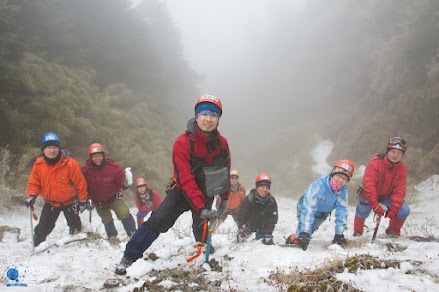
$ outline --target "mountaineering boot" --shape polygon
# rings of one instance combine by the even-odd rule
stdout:
[[[121,260],[117,267],[116,266],[115,274],[120,275],[124,275],[126,274],[126,270],[134,261],[130,259],[129,259],[124,256]]]
[[[353,236],[361,236],[363,233],[365,218],[361,218],[356,215],[355,214],[354,223],[354,231]]]
[[[126,232],[128,237],[131,237],[136,231],[136,225],[134,219],[130,214],[126,219],[122,220],[122,223],[124,228]]]
[[[106,233],[107,233],[107,237],[109,238],[113,237],[117,237],[118,233],[115,227],[113,219],[112,221],[104,225]]]
[[[396,217],[392,219],[391,219],[389,223],[389,227],[386,230],[386,234],[391,236],[394,237],[399,237],[400,235],[400,231],[405,221],[405,220]]]
[[[116,236],[111,236],[113,237],[109,237],[108,240],[111,245],[117,245],[121,243],[120,239]]]
[[[298,245],[299,243],[296,237],[296,234],[294,233],[292,234],[291,235],[287,237],[285,244],[294,244]]]

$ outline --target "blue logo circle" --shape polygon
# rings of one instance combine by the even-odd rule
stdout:
[[[19,275],[19,273],[17,269],[15,268],[11,268],[7,271],[7,275],[8,279],[9,279],[13,281],[17,279],[18,279]]]

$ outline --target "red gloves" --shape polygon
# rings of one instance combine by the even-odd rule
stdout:
[[[396,217],[397,213],[397,212],[392,209],[391,210],[387,212],[385,217],[389,218],[390,219],[394,219]]]
[[[373,208],[374,213],[379,216],[384,216],[385,214],[385,213],[383,209],[379,203],[375,208]]]

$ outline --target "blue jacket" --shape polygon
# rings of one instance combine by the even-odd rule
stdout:
[[[316,219],[322,223],[329,214],[335,209],[335,234],[343,234],[347,224],[348,189],[347,185],[343,186],[338,192],[333,192],[329,185],[330,175],[326,175],[317,179],[307,188],[302,196],[299,200],[297,207],[297,216],[300,223],[300,230],[296,233],[305,232],[311,235],[316,228],[312,229]]]

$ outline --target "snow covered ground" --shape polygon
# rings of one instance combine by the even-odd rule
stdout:
[[[278,291],[266,281],[270,272],[278,270],[287,272],[296,268],[300,271],[317,268],[334,259],[343,259],[349,256],[366,254],[378,257],[383,260],[397,260],[402,262],[398,268],[367,270],[360,270],[356,273],[344,272],[336,275],[338,279],[347,282],[364,291],[439,291],[439,242],[413,241],[409,236],[418,236],[439,238],[437,205],[439,207],[439,174],[429,178],[416,187],[419,193],[415,203],[410,205],[411,213],[402,231],[402,237],[396,239],[384,238],[383,233],[388,224],[388,219],[382,219],[376,243],[370,243],[374,223],[371,215],[366,222],[370,229],[361,239],[365,244],[345,249],[330,243],[334,235],[334,221],[326,221],[314,235],[307,251],[296,248],[276,246],[266,246],[254,240],[239,244],[235,242],[237,229],[230,215],[213,236],[213,246],[217,249],[211,257],[216,259],[223,268],[222,272],[209,271],[209,266],[204,266],[206,279],[221,279],[220,291]],[[114,271],[116,265],[122,257],[126,241],[122,241],[121,245],[112,245],[103,238],[90,239],[62,244],[68,236],[68,228],[61,214],[54,231],[48,237],[49,242],[58,243],[45,251],[32,255],[31,250],[30,223],[29,214],[23,206],[24,211],[0,215],[0,224],[21,228],[20,240],[16,242],[5,237],[0,244],[1,291],[7,291],[11,289],[15,291],[89,291],[104,290],[103,285],[106,279],[115,278]],[[126,286],[114,289],[120,291],[128,291],[141,286],[145,280],[152,280],[148,274],[153,270],[157,270],[177,268],[188,271],[204,265],[204,254],[189,264],[186,259],[194,254],[193,239],[190,228],[191,222],[190,212],[185,212],[171,230],[160,236],[147,252],[153,252],[158,256],[157,260],[138,260],[128,270],[128,276],[141,279]],[[278,202],[280,219],[274,233],[275,244],[283,244],[286,236],[294,232],[297,223],[294,199],[276,196]],[[88,220],[88,210],[81,215],[84,231],[93,231],[105,237],[104,229],[95,211],[90,224]],[[349,223],[346,237],[353,240],[352,234],[355,209],[352,205],[349,209]],[[18,282],[9,280],[6,273],[15,268],[19,273]],[[121,224],[116,220],[120,240],[126,236]],[[12,283],[24,283],[29,287],[13,288],[5,286]],[[160,284],[167,288],[173,283],[165,281]],[[388,246],[399,246],[398,250],[389,249]],[[37,209],[38,216],[42,209]],[[327,141],[328,147],[333,147]]]

